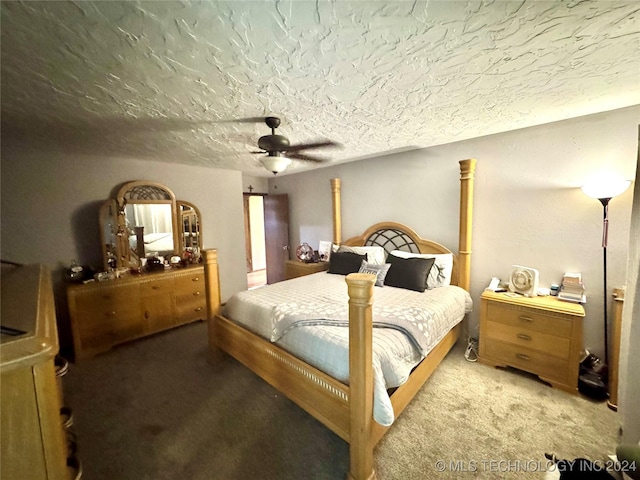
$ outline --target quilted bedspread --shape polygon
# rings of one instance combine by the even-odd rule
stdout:
[[[275,343],[304,361],[346,384],[349,380],[348,296],[345,276],[322,272],[235,294],[225,305],[223,313],[226,317],[241,324],[258,335]],[[373,298],[373,323],[374,419],[382,425],[390,425],[394,420],[394,412],[386,389],[401,386],[408,378],[411,371],[428,353],[472,308],[472,299],[466,291],[456,286],[448,286],[419,292],[387,286],[375,286]]]

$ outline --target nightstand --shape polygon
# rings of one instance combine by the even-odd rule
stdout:
[[[306,263],[295,260],[286,260],[286,279],[291,279],[327,270],[329,266],[329,262]]]
[[[578,379],[580,358],[583,346],[583,319],[585,313],[582,305],[563,301],[551,296],[526,297],[514,294],[485,291],[481,296],[479,354],[480,362],[491,366],[512,367],[532,373],[553,386],[574,394],[578,392]]]

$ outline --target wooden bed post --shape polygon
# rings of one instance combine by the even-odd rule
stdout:
[[[373,411],[373,377],[372,354],[372,299],[376,275],[361,273],[353,273],[346,276],[349,298],[349,379],[350,427],[349,439],[350,449],[350,468],[346,478],[350,480],[373,480],[377,478],[373,468],[373,444],[372,433]]]
[[[459,229],[458,286],[469,292],[470,286],[471,245],[472,233],[473,194],[474,188],[474,176],[476,160],[474,159],[459,160],[460,168],[460,231]]]
[[[341,245],[341,182],[340,178],[334,178],[330,180],[331,184],[332,193],[333,219],[333,244],[337,245]]]
[[[205,285],[207,300],[207,315],[209,342],[209,358],[212,363],[217,363],[223,355],[221,350],[216,347],[217,343],[215,337],[215,316],[218,315],[221,303],[219,283],[219,269],[217,261],[217,249],[205,249],[203,252],[205,281]]]

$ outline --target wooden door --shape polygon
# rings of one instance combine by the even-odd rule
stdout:
[[[279,282],[286,279],[285,270],[285,261],[289,259],[289,234],[288,230],[289,226],[288,215],[288,198],[287,194],[279,194],[277,195],[265,195],[264,200],[265,242],[266,253],[267,275],[267,283],[270,284]]]

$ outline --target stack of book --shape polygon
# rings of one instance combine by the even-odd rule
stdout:
[[[574,273],[568,272],[564,274],[560,290],[558,294],[558,299],[576,303],[586,303],[585,287],[582,281],[581,273]]]

